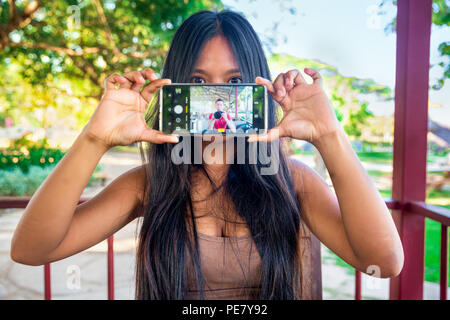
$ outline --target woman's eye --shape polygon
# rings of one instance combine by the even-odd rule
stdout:
[[[205,83],[204,79],[200,77],[192,77],[191,80],[191,82],[196,83]]]
[[[230,79],[229,82],[230,83],[242,83],[242,79],[239,77],[234,77]]]

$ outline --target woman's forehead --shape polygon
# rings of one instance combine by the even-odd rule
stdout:
[[[209,75],[218,74],[222,75],[235,73],[239,72],[239,68],[233,52],[231,46],[228,41],[224,36],[215,36],[206,43],[200,55],[196,68],[196,72],[205,73]]]

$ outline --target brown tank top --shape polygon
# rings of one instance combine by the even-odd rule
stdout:
[[[261,274],[261,259],[251,235],[235,237],[220,237],[212,236],[197,232],[198,238],[201,264],[204,281],[204,291],[206,299],[224,299],[231,300],[238,299],[242,300],[251,299],[258,299],[260,290]],[[187,251],[188,264],[187,262],[188,292],[187,299],[195,300],[200,298],[200,294],[198,289],[191,257]]]

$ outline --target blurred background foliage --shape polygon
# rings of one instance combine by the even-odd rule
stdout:
[[[102,94],[104,79],[113,72],[121,73],[149,67],[158,72],[161,68],[172,37],[176,29],[188,16],[202,9],[222,9],[222,4],[216,0],[170,0],[136,1],[94,0],[50,1],[0,0],[0,128],[5,126],[8,117],[14,126],[22,124],[44,130],[43,138],[31,139],[29,132],[24,132],[23,136],[11,140],[8,147],[0,149],[0,195],[30,196],[65,154],[60,148],[51,146],[46,138],[48,129],[54,126],[62,126],[78,132],[87,122],[95,109]],[[97,180],[94,174],[89,181],[88,185]],[[100,171],[102,166],[98,165],[94,172]]]
[[[450,78],[450,41],[444,41],[438,46],[438,50],[440,55],[442,59],[434,65],[429,66],[432,67],[438,66],[442,68],[442,74],[438,81],[430,86],[434,89],[438,90],[442,88],[445,82],[445,80]],[[450,19],[449,0],[433,0],[433,7],[432,24],[437,27],[450,26]],[[385,33],[396,33],[396,16],[385,28]],[[384,8],[388,4],[397,4],[397,0],[383,0],[380,4],[380,8]]]
[[[51,172],[66,153],[59,148],[54,148],[49,145],[48,141],[44,138],[37,141],[30,140],[27,134],[21,138],[13,141],[10,147],[0,149],[0,196],[32,196],[45,179]],[[102,165],[98,164],[88,182],[87,186],[91,186],[93,182],[97,182],[101,180],[96,174],[102,170]]]
[[[24,173],[28,173],[31,166],[45,167],[56,164],[64,155],[66,153],[57,148],[50,148],[46,139],[42,139],[36,142],[31,141],[25,136],[14,141],[11,147],[2,149],[0,155],[0,170],[12,170],[17,168],[21,169]]]
[[[272,78],[275,78],[278,73],[293,69],[297,69],[302,70],[307,67],[318,70],[321,74],[324,80],[324,88],[327,93],[337,117],[347,134],[352,138],[359,138],[363,130],[367,128],[369,124],[368,119],[374,115],[367,109],[368,103],[367,99],[369,95],[373,95],[376,99],[383,100],[393,100],[392,91],[388,86],[378,84],[371,79],[363,79],[355,77],[347,77],[340,74],[336,67],[327,64],[319,61],[293,57],[285,54],[272,54],[268,61],[271,68]],[[379,127],[381,131],[383,127]]]
[[[0,126],[6,117],[12,118],[14,123],[25,122],[45,130],[56,122],[75,130],[80,130],[87,122],[102,95],[102,84],[107,75],[116,72],[120,73],[147,67],[160,71],[173,34],[183,20],[193,13],[203,9],[222,9],[223,5],[218,0],[174,1],[133,1],[95,0],[84,1],[0,1]],[[368,124],[367,119],[372,116],[362,95],[374,94],[382,99],[391,99],[392,91],[387,87],[376,83],[372,80],[341,76],[335,67],[318,62],[284,55],[273,54],[268,58],[274,77],[280,72],[284,72],[290,68],[302,68],[307,66],[319,69],[327,79],[328,92],[338,118],[342,122],[347,133],[352,137],[360,137],[362,129]],[[262,39],[268,49],[277,40],[269,35]],[[280,0],[280,9],[295,15],[295,9],[283,6]]]
[[[11,117],[17,124],[24,116],[32,124],[47,128],[46,110],[50,109],[57,114],[57,118],[72,117],[65,124],[74,129],[84,126],[95,108],[102,93],[103,82],[107,75],[115,72],[122,73],[151,66],[157,72],[161,69],[165,54],[169,47],[171,38],[178,27],[189,15],[202,9],[223,8],[218,0],[193,0],[119,1],[108,0],[72,1],[8,1],[0,0],[0,124],[3,125],[5,117]],[[30,111],[40,109],[38,118]]]

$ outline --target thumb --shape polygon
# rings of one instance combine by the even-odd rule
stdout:
[[[248,142],[255,142],[259,141],[270,142],[285,136],[284,128],[279,125],[262,134],[257,135],[253,135],[249,137]]]
[[[168,142],[169,143],[177,143],[179,140],[178,136],[174,134],[165,134],[159,131],[153,129],[145,128],[142,132],[139,138],[139,141],[145,141],[147,142],[160,144]]]

